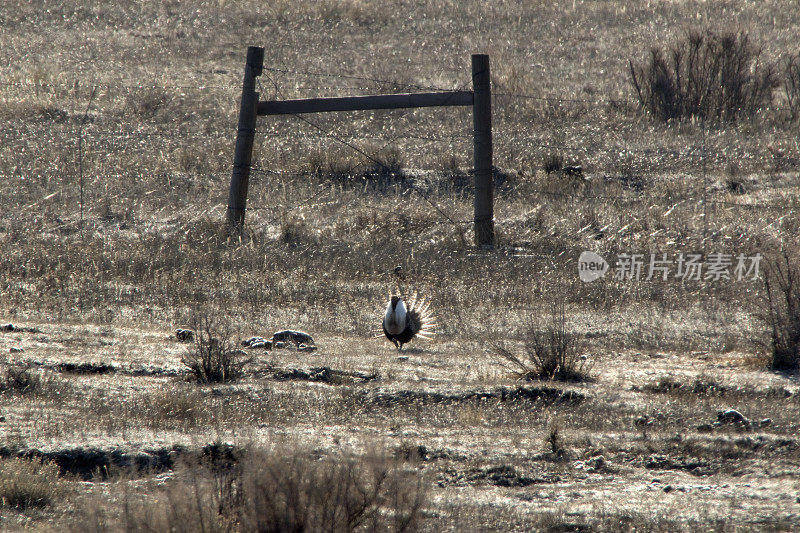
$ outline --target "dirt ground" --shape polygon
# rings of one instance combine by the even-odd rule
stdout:
[[[798,380],[753,369],[742,354],[621,352],[590,355],[593,381],[577,384],[514,381],[481,346],[440,340],[418,341],[400,354],[382,338],[321,336],[316,352],[254,349],[244,379],[232,384],[202,386],[188,382],[181,358],[189,348],[168,330],[65,324],[27,323],[31,331],[2,333],[0,350],[13,355],[8,364],[25,364],[42,380],[34,393],[0,395],[2,441],[66,462],[64,450],[103,451],[79,466],[74,462],[70,504],[78,505],[106,491],[98,486],[128,484],[127,492],[146,490],[149,482],[167,482],[171,470],[154,462],[152,471],[103,480],[94,462],[117,453],[158,455],[156,451],[195,450],[216,441],[244,448],[289,443],[324,454],[361,453],[378,447],[401,454],[429,482],[423,526],[450,530],[572,526],[613,530],[614,522],[653,529],[672,526],[691,529],[796,529],[800,523],[800,442],[798,438]],[[745,424],[721,423],[717,413],[732,408],[748,418]],[[21,525],[12,513],[4,512],[3,523]],[[547,440],[556,428],[557,441]],[[308,372],[324,366],[329,372]]]

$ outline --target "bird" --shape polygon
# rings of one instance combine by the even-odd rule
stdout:
[[[408,304],[401,295],[390,295],[390,299],[386,308],[382,324],[384,335],[397,346],[398,351],[402,351],[402,347],[416,337],[427,338],[434,334],[434,319],[429,307],[429,303],[415,293],[408,299]]]

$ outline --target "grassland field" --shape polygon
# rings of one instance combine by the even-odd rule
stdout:
[[[780,252],[799,253],[800,131],[781,92],[755,118],[730,123],[660,122],[642,112],[630,82],[628,61],[644,61],[651,46],[667,45],[692,28],[746,31],[768,61],[799,51],[800,11],[791,0],[690,0],[529,2],[318,0],[308,2],[231,0],[72,2],[3,0],[0,9],[0,259],[0,322],[14,326],[0,331],[0,530],[227,531],[290,530],[287,508],[303,510],[306,530],[579,531],[795,531],[800,529],[800,390],[796,374],[770,371],[763,275],[757,280],[603,279],[588,284],[579,280],[576,259],[586,249],[612,260],[622,254],[763,254],[765,273]],[[492,71],[496,242],[493,250],[475,250],[472,231],[472,119],[469,108],[398,110],[258,118],[244,235],[230,240],[224,226],[246,49],[252,45],[265,47],[265,70],[257,81],[261,100],[470,89],[470,54],[489,53]],[[196,345],[177,340],[173,331],[205,322],[231,342],[292,327],[312,334],[317,351],[243,349],[250,361],[234,382],[210,384],[193,382],[183,361]],[[585,381],[519,380],[498,355],[498,346],[523,354],[533,325],[547,321],[553,306],[564,308],[566,330],[578,340]],[[401,354],[378,333],[397,264],[405,269],[405,289],[425,295],[439,321],[433,340],[415,340]],[[367,503],[356,520],[325,513],[328,490],[352,505],[354,496],[335,489],[352,486]],[[749,423],[728,423],[718,414],[732,408]],[[546,166],[581,166],[580,176]]]

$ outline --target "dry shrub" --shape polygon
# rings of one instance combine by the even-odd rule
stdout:
[[[539,317],[531,318],[525,332],[524,354],[519,356],[501,344],[494,347],[494,353],[501,363],[508,368],[509,362],[513,372],[522,380],[542,379],[564,381],[586,381],[590,379],[586,362],[582,355],[582,341],[576,334],[568,330],[564,302],[557,301],[552,304],[550,315],[545,320]]]
[[[544,156],[542,162],[542,166],[545,172],[548,174],[561,171],[564,165],[564,156],[561,154],[552,152]]]
[[[0,381],[0,392],[9,392],[21,394],[28,394],[35,393],[40,389],[41,379],[38,374],[31,371],[30,366],[18,364],[8,368]]]
[[[692,30],[665,50],[653,47],[648,62],[641,64],[628,63],[631,79],[641,105],[654,116],[664,121],[698,118],[713,121],[730,122],[752,117],[760,110],[771,103],[773,90],[780,84],[776,63],[760,61],[761,49],[751,42],[747,33],[724,32],[719,34],[707,29],[703,31]]]
[[[404,163],[400,151],[394,148],[388,148],[380,151],[371,156],[369,162],[360,176],[366,186],[373,190],[380,192],[394,191],[398,187],[404,188],[412,186],[415,179],[404,171]]]
[[[59,470],[58,466],[50,462],[17,458],[0,459],[0,500],[3,506],[24,510],[33,507],[42,507],[50,504],[63,492],[63,484],[59,479]]]
[[[346,189],[351,189],[380,194],[394,193],[414,186],[415,178],[404,170],[405,165],[401,152],[395,147],[384,147],[376,150],[369,148],[354,155],[345,153],[340,150],[330,150],[326,152],[317,151],[310,154],[305,162],[304,167],[310,174],[324,183],[327,182]]]
[[[200,383],[212,383],[227,382],[235,380],[242,376],[244,367],[253,360],[244,353],[238,349],[232,335],[230,326],[220,320],[205,316],[199,316],[192,328],[195,332],[193,344],[188,353],[183,356],[181,361],[189,370],[192,377]]]
[[[450,157],[443,158],[439,163],[435,185],[435,190],[441,195],[451,195],[464,198],[471,192],[474,186],[474,181],[468,172],[462,169],[456,156],[451,154]],[[473,197],[469,196],[470,200]]]
[[[70,401],[74,398],[75,390],[71,382],[51,372],[40,372],[31,368],[30,364],[16,363],[6,369],[0,377],[0,394],[21,397],[34,398],[38,401],[43,400],[59,405]]]
[[[314,177],[318,179],[330,179],[331,181],[344,183],[349,180],[354,173],[359,160],[349,153],[346,153],[340,150],[318,150],[310,152],[303,166],[303,170],[309,173]]]
[[[242,517],[243,529],[265,531],[353,531],[357,529],[404,531],[411,529],[418,519],[423,495],[419,479],[412,479],[401,470],[398,463],[381,457],[366,457],[358,461],[353,458],[329,458],[317,461],[303,455],[296,454],[289,457],[265,457],[256,468],[251,470],[243,477],[242,490],[248,501]]]
[[[361,458],[345,457],[318,458],[311,454],[299,451],[279,452],[250,451],[239,455],[225,455],[226,460],[206,461],[183,467],[156,503],[126,504],[121,517],[122,524],[114,524],[112,519],[95,516],[89,522],[97,532],[122,529],[140,531],[256,531],[277,532],[300,531],[409,531],[417,528],[425,493],[422,480],[415,472],[402,470],[402,463],[382,455],[369,455]]]
[[[795,53],[787,55],[784,60],[784,68],[783,87],[790,115],[790,119],[793,121],[800,119],[800,50]]]
[[[770,331],[771,355],[770,368],[774,370],[797,371],[800,366],[800,270],[796,257],[791,257],[788,252],[784,252],[778,259],[771,263],[766,273],[764,280],[766,291],[766,312],[764,316]]]
[[[317,240],[312,228],[310,228],[305,218],[300,215],[288,215],[282,222],[280,226],[279,241],[290,246],[295,247],[305,244],[315,244]]]
[[[568,451],[565,445],[563,434],[558,423],[556,422],[551,422],[545,436],[545,444],[549,451],[547,452],[550,458],[555,459],[563,459],[568,457]]]

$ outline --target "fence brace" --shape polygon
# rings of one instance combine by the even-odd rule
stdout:
[[[478,247],[493,247],[495,240],[494,231],[493,198],[494,194],[491,113],[491,93],[489,59],[488,55],[478,54],[472,56],[473,91],[447,91],[441,92],[302,99],[259,102],[259,95],[255,90],[255,78],[261,74],[263,67],[264,49],[260,47],[249,47],[246,62],[231,183],[230,187],[227,218],[231,231],[237,233],[243,229],[256,120],[256,116],[363,110],[450,106],[473,106],[474,178],[474,226],[475,242]]]

